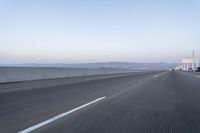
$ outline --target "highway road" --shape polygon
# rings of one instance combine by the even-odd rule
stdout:
[[[13,133],[17,132],[24,133],[30,132],[59,133],[200,133],[200,75],[195,73],[162,71],[157,71],[155,72],[134,73],[124,74],[93,76],[74,78],[53,79],[37,81],[30,81],[11,83],[0,84],[0,133]]]

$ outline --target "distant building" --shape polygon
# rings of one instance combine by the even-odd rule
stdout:
[[[186,70],[186,71],[190,69],[193,70],[195,70],[198,66],[199,68],[199,60],[195,54],[195,53],[193,50],[192,56],[193,57],[189,58],[182,59],[182,67],[181,65],[182,70]]]

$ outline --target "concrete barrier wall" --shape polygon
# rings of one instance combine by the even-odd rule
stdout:
[[[135,72],[140,70],[128,69],[101,68],[97,69],[77,68],[62,68],[44,67],[0,67],[0,83],[7,82],[23,81],[28,80],[45,79],[54,78],[71,77],[82,76],[91,75],[110,74],[120,73]]]

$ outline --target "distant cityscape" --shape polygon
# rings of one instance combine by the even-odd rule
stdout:
[[[181,65],[178,66],[174,69],[188,71],[189,70],[193,71],[197,69],[199,66],[199,60],[197,55],[193,49],[192,56],[190,57],[188,57],[181,60]]]

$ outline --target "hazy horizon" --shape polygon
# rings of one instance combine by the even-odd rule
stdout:
[[[115,63],[119,63],[124,64],[129,63],[127,64],[131,63],[129,64],[136,64],[134,63],[139,64],[146,64],[144,63],[149,64],[164,64],[162,63],[167,64],[178,64],[182,63],[180,61],[178,62],[132,62],[116,61],[106,61],[102,62],[74,62],[70,63],[56,62],[49,62],[47,63],[43,62],[39,63],[41,62],[37,62],[27,63],[29,62],[23,63],[0,63],[0,66],[5,65],[14,65],[12,66],[19,65],[31,65],[31,64],[35,65],[33,64],[38,65],[59,65],[59,64],[63,65],[61,64],[66,65],[64,64],[68,65],[71,65],[76,64],[74,65],[79,64],[100,64]]]
[[[200,1],[196,0],[187,1],[183,0],[171,0],[163,1],[155,0],[151,1],[145,0],[122,0],[112,0],[92,1],[88,0],[84,1],[79,0],[69,1],[60,0],[56,1],[50,0],[39,0],[29,1],[21,0],[17,1],[11,0],[0,0],[0,15],[1,19],[0,24],[0,64],[44,63],[85,63],[108,62],[124,62],[153,63],[165,62],[168,63],[179,63],[181,59],[191,55],[194,49],[199,57],[200,47],[200,16]]]

